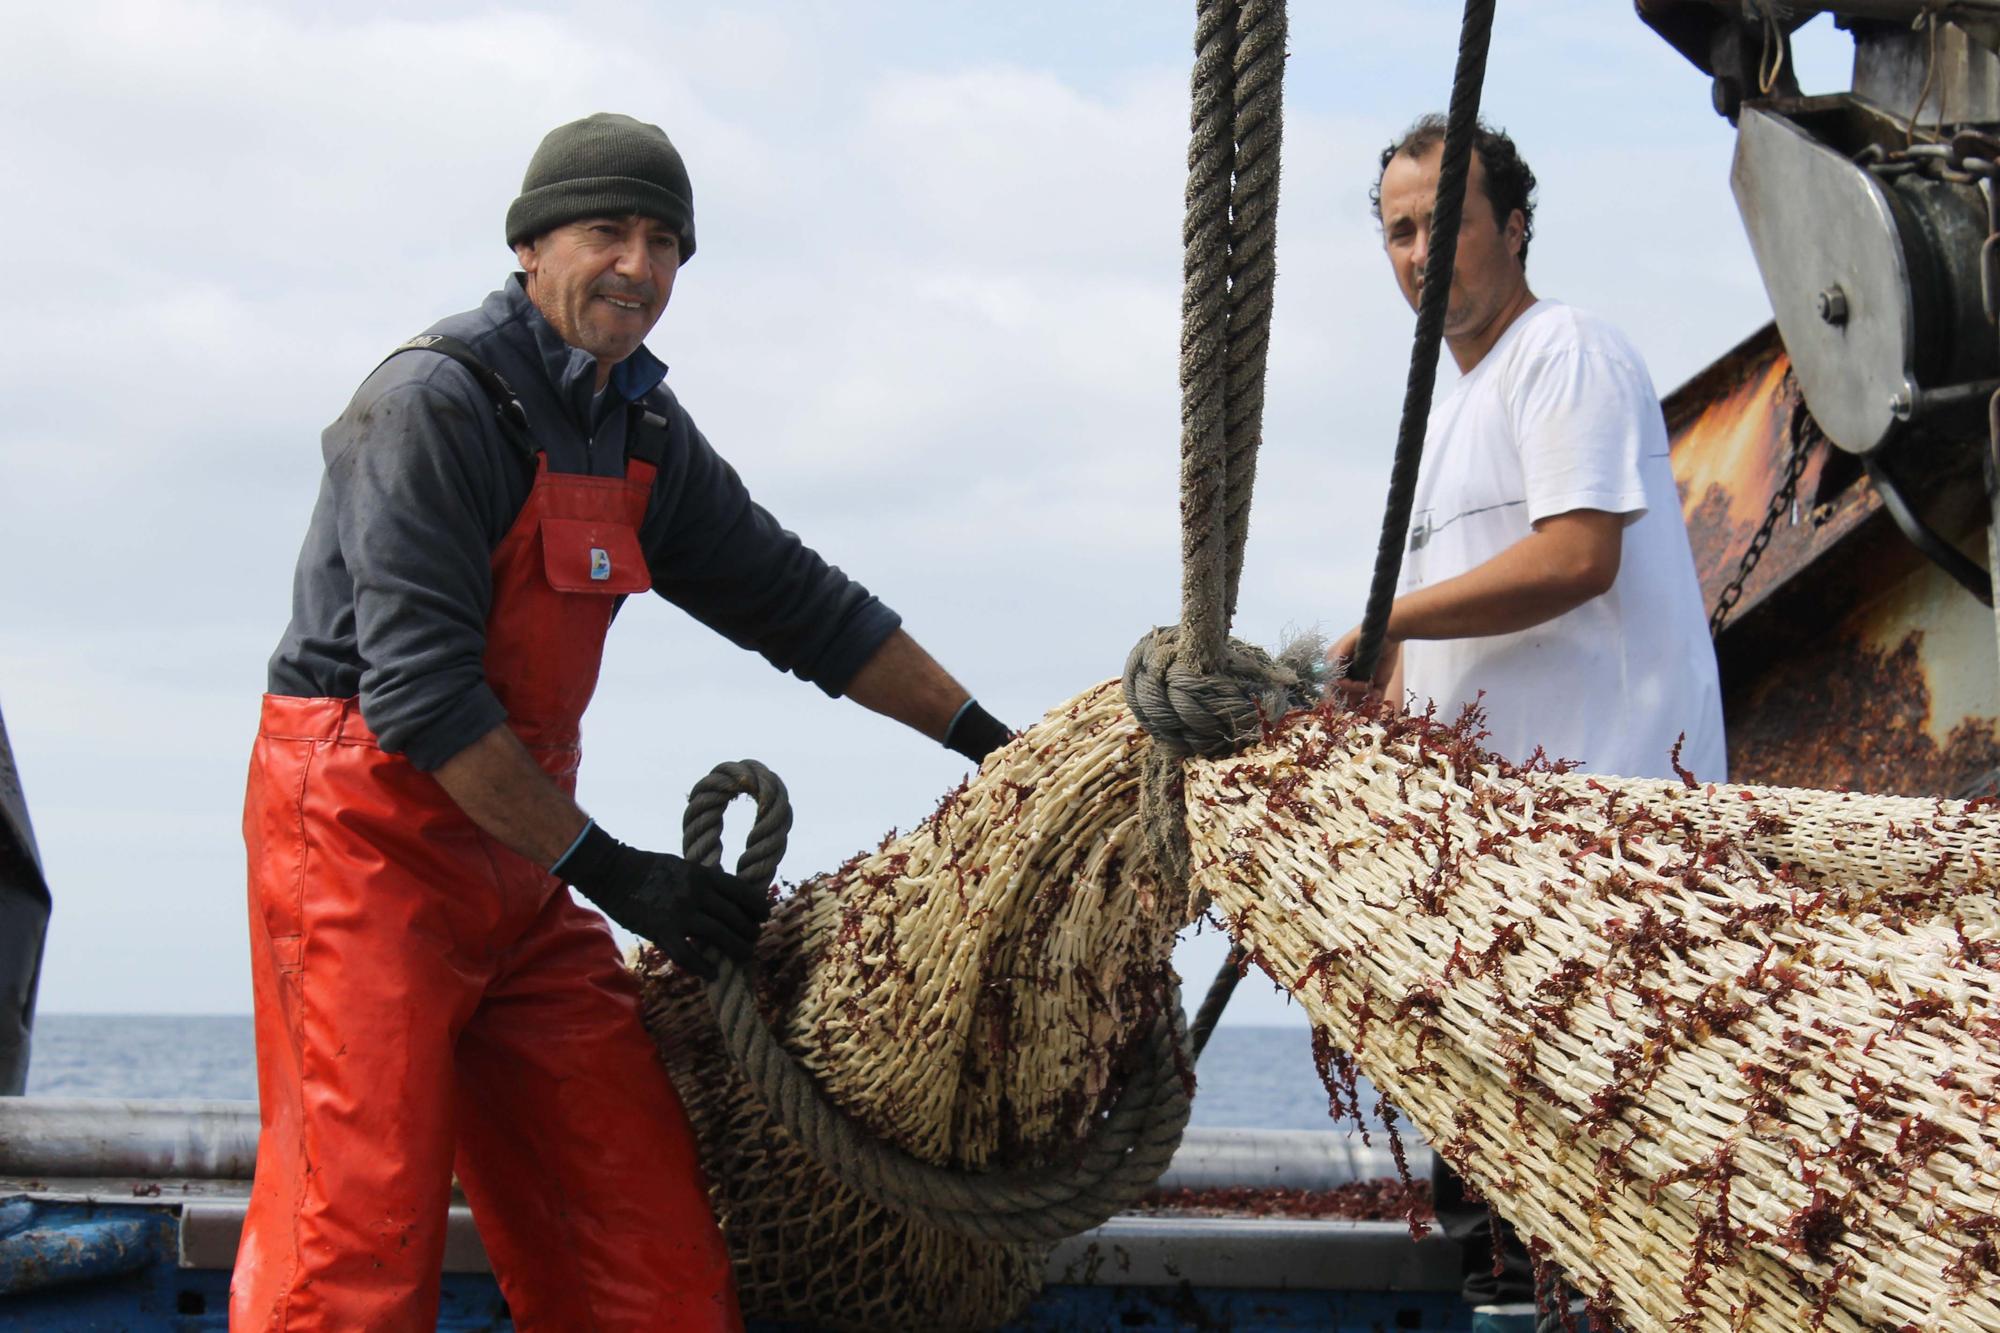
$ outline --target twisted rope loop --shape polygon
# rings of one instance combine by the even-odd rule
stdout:
[[[1124,666],[1123,687],[1127,706],[1151,737],[1154,747],[1177,758],[1189,755],[1212,756],[1226,754],[1256,740],[1267,725],[1294,708],[1310,702],[1303,680],[1256,647],[1227,640],[1224,656],[1211,672],[1200,672],[1181,650],[1182,632],[1166,626],[1151,631],[1134,646]]]
[[[1098,1119],[1077,1160],[1054,1168],[1003,1172],[968,1172],[925,1162],[868,1133],[845,1115],[778,1041],[760,1011],[746,972],[725,959],[707,993],[729,1054],[788,1133],[848,1190],[956,1233],[997,1242],[1053,1242],[1098,1225],[1142,1196],[1165,1170],[1181,1138],[1189,1113],[1181,1016],[1177,999],[1166,1005],[1138,1056],[1138,1067],[1111,1111]],[[736,873],[753,884],[768,888],[782,857],[793,814],[783,782],[760,762],[747,760],[719,765],[692,790],[683,825],[684,853],[690,861],[721,865],[723,808],[737,795],[753,795],[758,810]]]

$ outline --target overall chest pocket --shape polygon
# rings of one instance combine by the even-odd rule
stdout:
[[[553,589],[569,593],[624,595],[646,592],[651,587],[650,574],[636,532],[626,523],[585,519],[543,517],[540,528],[546,578]]]

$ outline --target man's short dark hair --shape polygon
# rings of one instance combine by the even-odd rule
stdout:
[[[1484,190],[1497,222],[1503,229],[1511,212],[1520,211],[1525,222],[1519,257],[1525,267],[1529,242],[1533,233],[1536,179],[1509,136],[1481,120],[1476,127],[1474,147],[1483,168]],[[1376,222],[1381,223],[1381,177],[1392,160],[1399,154],[1419,158],[1444,141],[1447,123],[1445,115],[1434,113],[1420,117],[1397,140],[1381,151],[1377,180],[1370,191],[1371,210]]]

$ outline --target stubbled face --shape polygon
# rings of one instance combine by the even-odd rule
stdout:
[[[601,380],[611,367],[636,351],[666,308],[681,260],[678,235],[663,222],[633,214],[622,218],[588,218],[559,227],[515,249],[531,300],[565,341],[598,359]]]
[[[1483,167],[1476,153],[1472,158],[1457,243],[1444,332],[1447,339],[1473,337],[1489,325],[1526,285],[1520,255],[1525,221],[1517,209],[1503,223],[1496,219],[1485,190]],[[1438,143],[1418,158],[1398,153],[1383,171],[1380,196],[1383,241],[1399,287],[1413,308],[1418,308],[1431,236],[1431,222],[1443,149]]]

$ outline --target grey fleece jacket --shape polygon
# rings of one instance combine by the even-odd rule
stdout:
[[[526,500],[533,477],[519,450],[502,436],[488,398],[468,371],[441,354],[413,351],[390,357],[363,382],[343,414],[322,435],[326,469],[295,574],[292,620],[268,666],[268,691],[290,697],[359,697],[363,718],[384,747],[432,770],[505,719],[505,711],[483,676],[485,628],[492,596],[490,559]],[[588,354],[565,344],[528,299],[519,273],[472,311],[442,320],[428,331],[461,338],[516,391],[552,472],[623,476],[631,402],[667,421],[668,441],[640,535],[656,592],[729,639],[836,696],[901,621],[892,610],[809,548],[752,500],[734,470],[716,454],[662,381],[667,369],[643,347],[614,370],[608,390],[593,403],[595,363]]]

